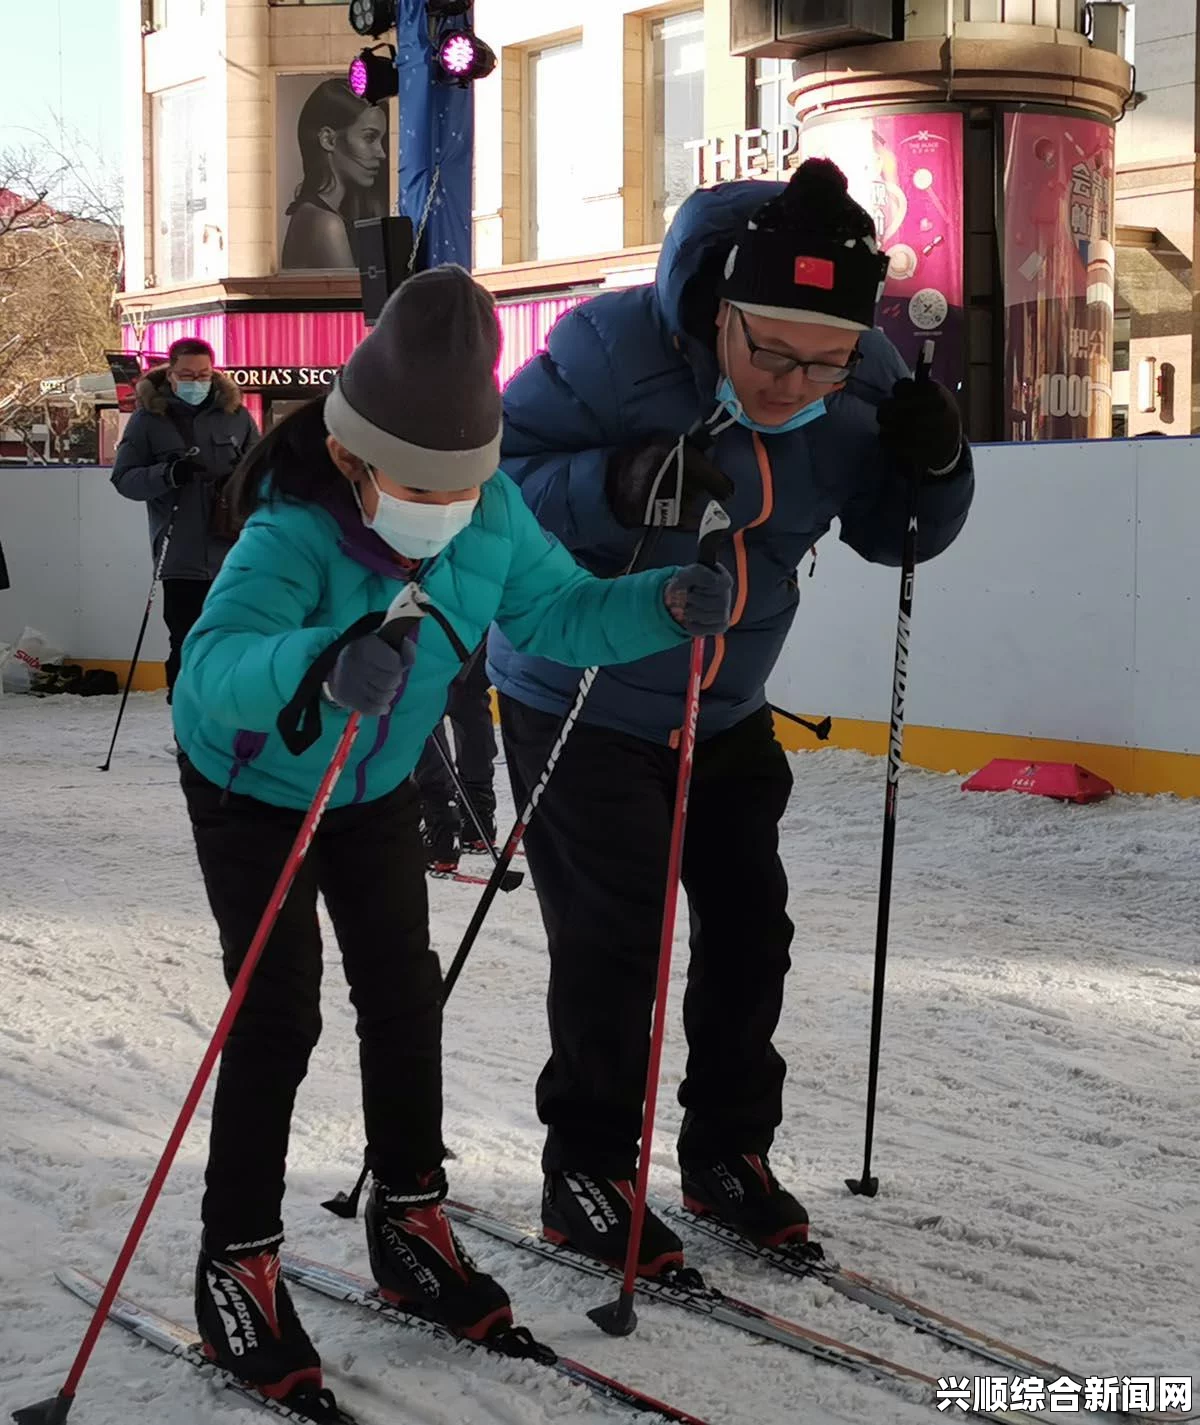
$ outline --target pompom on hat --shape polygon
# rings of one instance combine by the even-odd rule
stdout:
[[[888,266],[887,257],[879,250],[875,226],[867,212],[849,196],[846,177],[832,161],[815,157],[804,162],[792,176],[783,192],[763,205],[751,217],[729,252],[717,295],[748,314],[859,331],[872,329]]]

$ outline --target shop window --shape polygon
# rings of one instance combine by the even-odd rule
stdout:
[[[1118,309],[1114,315],[1113,328],[1113,363],[1112,368],[1114,372],[1129,372],[1130,365],[1131,311]]]
[[[581,139],[575,118],[581,97],[589,88],[582,41],[575,40],[530,53],[528,61],[528,124],[524,164],[530,182],[530,255],[540,260],[573,256],[594,250],[584,202],[589,147]]]
[[[649,242],[662,238],[677,208],[693,187],[693,156],[686,146],[689,141],[704,138],[704,10],[694,9],[650,20],[647,50],[649,92],[647,105],[652,159],[650,166],[651,216]]]
[[[786,59],[764,59],[751,63],[750,127],[773,131],[794,123],[787,95],[792,78],[793,61]]]
[[[201,83],[162,92],[153,98],[154,201],[155,215],[154,266],[158,286],[176,285],[194,280],[198,274],[208,204],[207,149],[209,130],[206,87]]]

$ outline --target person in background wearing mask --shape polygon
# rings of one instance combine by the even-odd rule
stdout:
[[[211,584],[235,538],[224,487],[235,466],[259,438],[258,428],[244,405],[235,382],[215,370],[213,349],[203,339],[185,338],[170,345],[167,365],[150,370],[137,385],[138,409],[130,419],[117,451],[110,480],[123,496],[147,505],[153,562],[157,568],[167,530],[172,530],[162,571],[164,621],[170,638],[166,667],[168,702],[172,696],[184,640],[200,613]]]
[[[374,1178],[366,1216],[369,1260],[383,1296],[477,1341],[513,1325],[508,1296],[461,1249],[444,1214],[440,965],[430,939],[419,795],[409,775],[446,702],[448,686],[494,620],[519,649],[569,663],[600,664],[643,658],[726,628],[733,585],[724,570],[659,568],[614,581],[594,578],[538,524],[498,465],[502,414],[496,375],[500,336],[492,298],[460,267],[446,266],[418,274],[399,286],[325,398],[300,408],[272,430],[236,474],[231,500],[244,527],[186,644],[173,708],[183,788],[229,982],[236,976],[288,852],[352,712],[365,722],[265,950],[222,1055],[213,1106],[195,1297],[200,1334],[217,1363],[269,1395],[288,1398],[314,1419],[334,1418],[316,1352],[300,1324],[279,1270],[285,1161],[294,1099],[320,1031],[321,940],[315,903],[324,895],[357,1013],[368,1165]],[[398,648],[359,624],[403,596],[428,610]],[[303,704],[307,737],[282,739],[280,714]]]
[[[873,321],[887,266],[870,216],[849,197],[843,173],[826,160],[808,160],[785,185],[750,180],[697,191],[684,202],[664,240],[654,284],[592,298],[559,320],[548,347],[506,387],[502,464],[538,517],[593,571],[624,569],[649,524],[649,541],[638,567],[673,561],[693,546],[699,513],[716,494],[732,518],[733,538],[721,556],[735,582],[732,628],[708,647],[682,869],[691,915],[691,957],[683,1011],[689,1054],[679,1098],[684,1114],[678,1149],[684,1203],[765,1244],[806,1239],[808,1213],[772,1173],[768,1157],[781,1116],[785,1064],[771,1043],[781,1010],[793,931],[777,832],[793,784],[787,759],[776,740],[765,689],[799,605],[798,564],[837,518],[842,540],[873,563],[900,564],[913,471],[921,471],[919,558],[941,553],[962,529],[973,495],[972,463],[953,395],[934,381],[918,385]],[[688,657],[682,648],[601,672],[524,838],[550,947],[550,1056],[537,1085],[537,1111],[547,1127],[542,1214],[546,1235],[609,1261],[624,1259],[642,1108]],[[489,640],[489,670],[500,697],[502,733],[518,806],[539,776],[578,681],[579,671],[514,648],[500,628]],[[641,1243],[641,1271],[652,1274],[683,1259],[679,1236],[651,1213]]]

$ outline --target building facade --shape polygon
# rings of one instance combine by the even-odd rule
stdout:
[[[1196,156],[1196,0],[1079,6],[1074,0],[908,0],[902,36],[816,52],[791,42],[732,55],[731,28],[744,40],[746,0],[687,0],[656,7],[629,0],[475,0],[474,28],[497,52],[496,72],[476,86],[474,267],[500,303],[506,377],[543,344],[548,328],[571,304],[607,287],[649,280],[665,224],[694,185],[735,176],[784,176],[807,153],[826,152],[840,162],[896,252],[883,323],[909,359],[924,335],[936,336],[940,376],[956,385],[976,439],[1027,439],[1198,429],[1193,266]],[[346,0],[124,0],[128,292],[123,299],[127,348],[153,354],[183,332],[206,335],[260,413],[276,415],[326,383],[362,334],[358,277],[342,230],[354,218],[395,209],[396,101],[374,109],[348,96],[343,82],[350,60],[368,43],[349,29]]]

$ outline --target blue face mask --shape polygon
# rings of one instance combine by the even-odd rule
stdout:
[[[176,393],[179,398],[190,405],[198,406],[208,398],[212,385],[211,380],[179,380],[176,386]]]
[[[786,421],[776,425],[767,425],[753,421],[747,416],[730,379],[725,375],[719,382],[716,393],[716,399],[734,421],[751,430],[767,435],[776,435],[794,431],[818,419],[826,414],[825,398],[821,397],[801,409]]]

